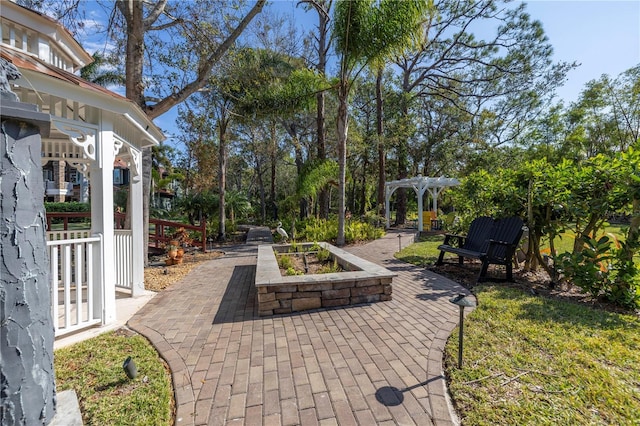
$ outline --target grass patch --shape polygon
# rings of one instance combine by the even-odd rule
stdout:
[[[148,341],[140,335],[126,335],[121,332],[110,332],[54,352],[57,391],[74,389],[78,396],[84,423],[90,425],[171,425],[173,421],[173,409],[174,405],[172,385],[168,368]],[[129,356],[133,357],[138,373],[135,379],[129,381],[122,368],[124,360]]]
[[[478,300],[478,308],[465,318],[464,363],[462,370],[457,369],[458,331],[454,331],[446,346],[445,361],[450,391],[463,423],[467,425],[586,424],[636,424],[640,416],[640,319],[636,316],[605,312],[563,301],[531,296],[517,289],[493,286],[477,286],[475,290]]]
[[[444,235],[435,234],[437,235],[429,235],[421,238],[421,240],[404,248],[395,254],[395,257],[405,262],[421,266],[425,266],[434,265],[438,258],[440,251],[436,248],[444,242]],[[450,253],[445,253],[445,259],[458,257]]]
[[[575,239],[575,234],[572,230],[568,230],[554,239],[554,243],[557,253],[568,252],[572,252]],[[624,241],[626,236],[626,230],[629,226],[615,225],[608,225],[605,229],[598,232],[596,237],[598,238],[605,235],[612,237],[612,236],[620,241]],[[548,238],[542,237],[541,248],[543,250],[548,249],[549,245],[548,242]]]

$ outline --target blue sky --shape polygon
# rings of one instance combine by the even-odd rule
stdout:
[[[578,62],[580,66],[569,73],[565,86],[558,91],[558,97],[567,104],[576,100],[587,82],[606,74],[615,77],[622,72],[640,63],[640,0],[531,0],[527,2],[527,11],[532,18],[540,21],[553,48],[555,61]],[[317,23],[317,17],[312,13],[304,14],[301,8],[294,7],[297,1],[283,0],[275,0],[277,10],[284,14],[295,14],[298,26],[306,28]]]
[[[568,74],[568,81],[558,92],[559,97],[567,103],[576,100],[587,82],[606,74],[615,77],[622,72],[640,63],[640,0],[616,1],[575,1],[535,0],[527,2],[530,15],[540,21],[554,49],[554,59],[558,61],[579,62],[580,66]]]
[[[615,77],[622,72],[640,63],[640,0],[532,0],[527,2],[527,12],[535,19],[540,20],[554,50],[554,61],[578,62],[580,66],[568,74],[566,84],[558,90],[558,98],[563,100],[566,105],[576,100],[588,81],[599,78],[603,73]],[[301,7],[296,7],[297,0],[273,0],[271,7],[280,14],[293,16],[298,26],[308,30],[313,28],[318,21],[315,13],[305,13]],[[176,116],[175,109],[156,120],[157,124],[170,134],[175,131],[174,121]],[[98,47],[105,47],[89,39],[80,40],[88,51],[93,52]]]

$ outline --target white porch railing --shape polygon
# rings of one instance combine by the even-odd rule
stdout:
[[[114,238],[115,274],[115,287],[132,290],[133,285],[132,252],[132,230],[114,230]]]
[[[52,311],[56,337],[64,335],[102,322],[103,303],[104,299],[102,282],[100,278],[102,267],[102,236],[98,235],[70,239],[74,231],[61,231],[59,232],[47,232],[47,243],[50,259],[50,275],[52,294]],[[65,232],[67,239],[55,239]],[[86,235],[87,231],[78,231]]]

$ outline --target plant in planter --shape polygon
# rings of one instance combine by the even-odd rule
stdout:
[[[172,265],[178,263],[182,263],[175,261],[179,258],[178,255],[178,245],[171,243],[165,247],[167,255],[167,257],[165,261],[167,265]],[[182,259],[181,256],[180,259]]]
[[[179,227],[176,231],[172,236],[172,242],[176,242],[179,247],[187,247],[193,244],[193,238],[191,238],[189,234],[184,227]]]

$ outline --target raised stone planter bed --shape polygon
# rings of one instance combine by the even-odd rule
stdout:
[[[291,245],[262,245],[258,247],[258,255],[256,275],[256,284],[258,295],[259,315],[264,316],[314,309],[383,301],[389,301],[392,297],[392,280],[395,274],[385,268],[372,263],[327,243],[321,242],[318,244],[329,251],[334,259],[344,268],[345,272],[309,275],[281,276],[274,251],[289,252]],[[311,242],[297,245],[303,249],[312,246]]]

